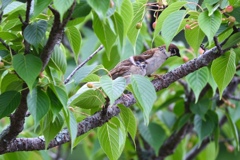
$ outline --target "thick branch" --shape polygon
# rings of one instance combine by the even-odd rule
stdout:
[[[61,23],[61,21],[59,12],[54,9],[50,7],[49,7],[52,12],[54,15],[54,19],[53,26],[52,26],[48,40],[42,51],[41,55],[41,59],[43,63],[43,66],[42,71],[44,70],[48,63],[51,57],[52,52],[56,44],[60,44],[64,30],[65,27],[68,21],[70,20],[71,16],[76,4],[76,1],[74,0],[73,4],[72,5],[68,11],[67,11],[68,13],[66,17],[66,19],[65,17]]]
[[[221,55],[215,51],[218,49],[215,47],[205,52],[206,53],[188,62],[169,72],[162,76],[162,79],[154,79],[152,82],[157,92],[158,91],[167,87],[172,83],[192,72],[201,68],[202,67],[206,66],[210,63],[215,59]],[[103,115],[102,111],[98,112],[93,115],[88,117],[84,120],[78,124],[78,136],[83,134],[94,128],[98,127],[102,125],[109,120],[114,116],[118,115],[120,111],[116,106],[108,108],[106,116],[101,116]],[[7,152],[18,151],[40,150],[44,149],[44,138],[18,138],[11,142],[6,150],[0,150],[0,155]],[[50,144],[48,148],[51,148],[56,146],[71,141],[67,130],[65,129],[56,136],[56,137]],[[131,106],[136,102],[132,94],[128,94],[128,98],[124,98],[127,96],[120,97],[116,102],[116,104],[122,103],[126,106]]]
[[[10,117],[10,124],[6,129],[1,132],[0,137],[0,153],[8,149],[7,148],[7,147],[11,141],[17,137],[20,132],[22,132],[24,126],[26,111],[27,113],[27,101],[26,103],[28,92],[30,91],[26,90],[23,90],[22,92],[22,96],[20,105],[19,106],[14,113]]]

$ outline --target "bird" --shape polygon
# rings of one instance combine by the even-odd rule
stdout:
[[[176,56],[180,57],[180,55],[179,50],[177,46],[173,44],[170,44],[168,48],[168,51],[166,51],[166,46],[164,45],[154,48],[151,49],[146,51],[139,55],[142,56],[144,58],[147,64],[146,69],[146,76],[150,76],[153,73],[159,68],[161,67],[161,66],[169,57]]]
[[[146,69],[148,64],[147,63],[144,58],[144,56],[136,55],[138,56],[132,56],[129,58],[125,60],[120,62],[110,71],[110,76],[111,74],[112,79],[116,79],[118,77],[128,77],[133,74],[136,74],[145,76],[146,74]]]

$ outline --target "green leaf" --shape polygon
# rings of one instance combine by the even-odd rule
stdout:
[[[238,130],[230,115],[226,112],[227,113],[225,113],[229,123],[232,130],[233,136],[234,134],[234,139],[237,145],[237,148],[238,152],[240,148],[239,145],[239,139]]]
[[[43,133],[45,140],[45,147],[46,149],[49,144],[60,131],[61,130],[64,123],[63,118],[58,114],[54,121],[53,122],[50,120],[49,124],[46,126],[43,132]]]
[[[74,142],[73,148],[74,147],[76,147],[84,138],[88,136],[91,132],[90,131],[86,133],[85,133],[82,135],[77,137],[75,141]]]
[[[8,32],[6,32],[2,31],[1,33],[0,31],[1,38],[4,40],[11,40],[19,38],[17,37],[16,34]]]
[[[201,13],[200,14],[198,18],[198,20],[199,26],[204,33],[205,33],[208,38],[209,43],[210,45],[212,41],[214,36],[217,32],[221,24],[222,20],[222,13],[221,15],[220,11],[216,10],[211,16],[208,16],[208,11],[205,11]]]
[[[120,157],[125,140],[124,133],[120,126],[120,122],[115,118],[115,120],[114,122],[112,118],[109,123],[105,123],[103,126],[98,129],[98,138],[101,146],[103,150],[107,155],[110,160],[116,160]]]
[[[212,89],[213,93],[212,95],[214,96],[216,92],[217,86],[216,82],[215,82],[212,74],[213,73],[209,74],[209,78],[208,82]]]
[[[9,73],[3,77],[2,80],[1,82],[0,80],[0,84],[1,88],[0,89],[1,93],[12,90],[19,91],[22,89],[22,84],[23,84],[21,79],[15,74],[11,74]]]
[[[39,88],[34,88],[31,93],[28,94],[27,98],[27,102],[28,108],[31,114],[32,115],[36,125],[39,124],[40,120],[46,115],[49,109],[50,105],[50,100],[46,93]]]
[[[112,80],[110,77],[105,75],[100,78],[100,82],[101,86],[103,89],[105,93],[106,93],[110,100],[110,105],[114,104],[115,100],[121,96],[124,90],[126,85],[126,81],[125,78],[121,77],[116,78],[118,79]]]
[[[102,106],[103,104],[104,106],[105,99],[103,94],[98,90],[87,90],[87,91],[83,93],[76,99],[75,99],[74,103],[71,103],[81,108],[89,109],[98,108]]]
[[[58,86],[53,86],[55,85],[50,84],[50,87],[56,96],[57,96],[61,103],[64,108],[68,107],[67,106],[68,96],[65,89]]]
[[[164,129],[159,125],[155,123],[150,123],[149,126],[145,126],[145,125],[141,123],[138,128],[139,128],[139,131],[142,136],[148,143],[149,144],[154,148],[156,156],[157,154],[158,156],[159,149],[160,147],[163,143],[166,138],[167,137]]]
[[[111,16],[111,17],[114,24],[114,27],[116,32],[119,37],[120,42],[121,46],[123,46],[124,38],[125,34],[124,36],[124,23],[122,18],[121,15],[116,12]]]
[[[222,49],[226,49],[231,47],[235,45],[240,42],[240,33],[239,32],[234,34],[227,40],[229,41],[225,42],[227,43],[223,45],[222,48]]]
[[[143,112],[145,124],[147,125],[149,122],[149,116],[152,109],[154,103],[157,97],[156,94],[155,90],[151,82],[146,78],[142,76],[138,75],[132,75],[131,78],[131,82],[133,93],[138,103],[137,105],[138,105]]]
[[[124,37],[126,35],[131,24],[133,17],[133,8],[132,4],[130,0],[123,0],[120,10],[121,16],[122,16],[122,20],[124,24],[124,30],[123,28],[124,33]]]
[[[122,105],[118,105],[119,109],[120,107],[121,113],[120,111],[120,116],[123,121],[124,125],[126,129],[129,133],[132,139],[134,144],[135,144],[135,141],[134,140],[136,135],[137,129],[137,122],[135,117],[132,111],[130,111],[132,110]]]
[[[167,17],[172,13],[178,10],[184,5],[188,2],[186,1],[181,1],[173,3],[165,9],[164,10],[160,15],[157,20],[157,22],[154,32],[154,38],[152,39],[155,39],[159,34],[162,29],[163,22],[165,21],[166,17]]]
[[[64,118],[66,121],[68,130],[70,134],[71,140],[71,152],[74,146],[73,143],[74,145],[75,138],[76,140],[78,130],[76,129],[78,129],[78,125],[76,120],[73,114],[73,113],[68,110],[65,111],[64,109]]]
[[[176,127],[177,132],[178,131],[189,121],[192,116],[192,113],[186,113],[185,115],[185,113],[181,115],[178,119],[174,125],[174,130]]]
[[[90,13],[91,9],[91,8],[86,1],[88,0],[81,0],[79,4],[78,2],[73,12],[72,17],[72,18],[76,19],[75,18],[83,17],[84,18]]]
[[[21,94],[19,92],[15,91],[8,91],[1,94],[0,95],[0,120],[3,117],[7,116],[13,112],[18,106],[20,103],[21,98]]]
[[[61,18],[62,19],[65,12],[70,8],[74,1],[75,0],[53,0],[53,3],[57,11],[59,11]]]
[[[29,54],[25,56],[21,54],[18,54],[13,57],[13,66],[18,75],[26,82],[30,90],[32,89],[34,83],[40,72],[42,68],[42,64],[41,60],[37,57],[30,54]]]
[[[64,74],[66,70],[67,66],[66,57],[63,51],[62,52],[62,48],[57,45],[55,45],[53,52],[51,56],[51,57],[50,61],[48,65],[61,72]]]
[[[211,71],[214,79],[217,84],[219,90],[220,98],[221,100],[222,94],[224,90],[230,82],[232,79],[236,71],[236,67],[235,63],[236,55],[234,51],[234,50],[229,51],[231,52],[227,52],[220,57],[213,61],[211,68]]]
[[[201,29],[200,30],[199,26],[196,27],[192,29],[186,29],[185,32],[185,37],[189,45],[193,48],[194,52],[194,53],[198,53],[199,48],[201,44],[202,43],[205,36],[205,35]]]
[[[199,153],[197,157],[199,158],[197,159],[206,159],[206,156],[208,160],[212,160],[219,159],[216,157],[222,157],[220,156],[216,156],[219,155],[217,154],[222,155],[217,152],[219,152],[215,146],[213,141],[212,143],[211,140],[206,147],[207,148],[205,148]],[[214,138],[215,140],[215,137]],[[224,153],[223,154],[224,156]]]
[[[179,30],[181,26],[182,21],[183,21],[186,14],[186,10],[180,10],[176,11],[172,13],[167,17],[166,18],[163,23],[161,32],[162,34],[162,36],[165,42],[166,46],[170,46],[169,45],[172,41],[173,39],[179,31]]]
[[[103,0],[99,1],[93,0],[87,0],[88,3],[97,14],[101,20],[105,18],[106,16],[106,14],[109,8],[110,4],[110,0]]]
[[[53,0],[47,0],[41,1],[43,0],[37,0],[37,1],[34,6],[34,12],[32,16],[31,15],[31,19],[35,18],[37,16],[47,8],[48,6],[52,1]]]
[[[190,106],[190,110],[193,112],[191,113],[197,114],[204,120],[205,120],[204,117],[208,110],[211,106],[211,101],[209,99],[205,98],[201,99],[198,103],[194,104],[196,103],[191,103]]]
[[[128,32],[127,34],[130,41],[133,46],[135,46],[136,41],[139,33],[140,29],[137,29],[136,26],[137,23],[142,23],[143,19],[143,17],[145,13],[146,6],[145,5],[147,2],[147,0],[143,1],[140,2],[140,1],[135,2],[132,4],[134,13],[131,25],[129,27]]]
[[[76,84],[78,84],[92,72],[97,66],[96,64],[91,64],[93,65],[88,65],[90,66],[86,65],[84,66],[77,71],[73,77],[74,80]]]
[[[204,67],[192,73],[187,76],[187,81],[189,85],[193,91],[195,96],[195,103],[197,103],[199,96],[203,88],[204,88],[208,81],[209,75],[209,71],[207,67]]]
[[[201,142],[203,139],[211,134],[214,128],[214,124],[211,120],[207,119],[205,121],[203,120],[202,119],[199,115],[196,115],[194,119],[194,128],[198,135],[200,139]]]
[[[101,87],[100,83],[98,82],[90,82],[88,83],[92,83],[93,87],[94,88],[90,88],[87,86],[88,84],[83,85],[75,94],[68,99],[67,105],[70,106],[68,105],[73,105],[77,103],[78,101],[79,96],[80,98],[81,99],[80,95],[81,97],[81,93],[82,94],[87,91],[90,90],[95,90],[99,88],[100,87]]]
[[[71,27],[67,27],[65,32],[70,43],[71,47],[73,50],[75,56],[74,57],[76,62],[78,61],[78,57],[80,52],[81,40],[81,36],[80,32],[76,27],[72,26]]]
[[[50,104],[51,108],[51,111],[55,114],[59,113],[60,111],[63,107],[63,106],[58,98],[55,94],[50,87],[48,87],[47,92],[48,95],[50,100],[52,101],[50,101],[51,105]]]
[[[39,44],[45,35],[45,33],[47,29],[47,22],[43,20],[39,20],[39,21],[33,23],[29,25],[25,28],[23,33],[25,40],[29,43],[33,45],[35,45]]]
[[[109,59],[110,55],[111,54],[109,54],[116,40],[117,36],[115,33],[116,32],[112,30],[108,21],[107,19],[105,22],[105,23],[99,19],[99,17],[93,11],[93,28],[95,33],[100,41],[104,46]]]

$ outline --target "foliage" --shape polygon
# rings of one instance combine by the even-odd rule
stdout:
[[[104,0],[100,1],[92,0],[26,0],[2,0],[0,6],[0,128],[0,153],[11,152],[6,150],[8,143],[14,143],[14,139],[18,137],[43,139],[44,145],[37,144],[31,150],[41,150],[64,144],[60,147],[50,150],[51,154],[46,155],[43,151],[5,153],[0,159],[50,159],[52,155],[60,153],[68,159],[81,156],[82,159],[103,159],[107,157],[112,160],[117,159],[153,159],[161,157],[168,159],[184,158],[209,159],[237,159],[240,154],[228,154],[239,150],[240,110],[239,86],[240,80],[239,63],[240,19],[240,2],[236,0],[184,0]],[[163,74],[181,66],[185,67],[178,79],[186,75],[177,83],[173,83],[166,89],[158,88],[151,83],[158,78],[151,78],[138,75],[131,75],[130,84],[126,83],[126,79],[122,77],[112,80],[109,71],[119,62],[131,56],[140,54],[147,49],[165,44],[167,48],[172,42],[179,47],[182,58],[173,57],[168,59],[156,73]],[[198,65],[197,60],[205,56],[202,49],[214,53],[213,57],[218,58],[209,64],[204,61],[205,67]],[[192,70],[186,66],[192,62],[198,70]],[[118,110],[112,119],[108,110]],[[124,99],[124,104],[116,104],[120,99]],[[85,65],[74,71],[83,61]],[[63,134],[71,137],[67,139]],[[96,50],[97,54],[91,55]],[[99,112],[100,118],[96,117]],[[98,47],[103,45],[104,49]],[[204,47],[199,46],[204,43]],[[133,104],[130,108],[128,104]]]

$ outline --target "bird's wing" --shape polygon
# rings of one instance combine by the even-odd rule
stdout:
[[[120,76],[123,76],[128,70],[129,72],[129,65],[133,65],[132,64],[128,59],[126,60],[125,60],[116,65],[116,67],[111,70],[110,73],[113,79],[115,79]]]

